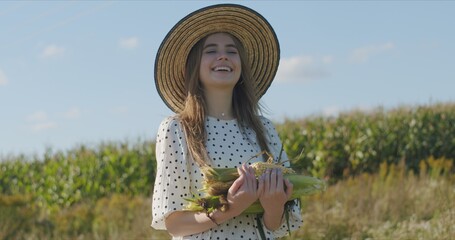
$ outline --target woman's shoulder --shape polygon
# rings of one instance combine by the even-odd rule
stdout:
[[[179,115],[175,114],[174,115],[170,115],[165,117],[161,122],[163,125],[163,123],[165,124],[171,122],[178,122],[180,118],[179,119]]]
[[[274,128],[274,124],[271,120],[266,117],[262,115],[260,115],[258,116],[263,125],[263,126],[267,127],[271,127]]]
[[[166,117],[161,121],[160,125],[160,129],[163,130],[176,128],[180,128],[180,120],[179,116],[175,114],[176,115],[171,115]]]
[[[271,138],[276,138],[278,134],[276,129],[275,124],[272,120],[268,119],[268,118],[261,115],[259,118],[263,125],[263,128],[266,134],[267,135]]]

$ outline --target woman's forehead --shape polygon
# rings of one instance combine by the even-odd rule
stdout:
[[[235,43],[233,39],[232,35],[231,35],[227,33],[214,33],[209,35],[208,35],[205,41],[205,45],[216,43],[218,43],[231,44],[235,46]]]

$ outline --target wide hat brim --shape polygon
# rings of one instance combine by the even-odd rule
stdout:
[[[277,71],[280,57],[280,51],[278,39],[272,27],[264,17],[255,11],[244,6],[232,4],[220,4],[203,8],[193,12],[182,19],[171,29],[162,42],[157,53],[155,61],[155,82],[158,93],[168,107],[177,114],[183,110],[187,93],[185,89],[185,81],[184,76],[186,60],[191,49],[199,40],[210,34],[220,32],[226,32],[231,34],[240,40],[245,48],[251,69],[253,84],[258,99],[262,97],[269,87],[273,80]]]

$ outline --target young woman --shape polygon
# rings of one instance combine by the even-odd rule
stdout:
[[[268,240],[286,235],[289,227],[284,219],[285,211],[289,212],[289,226],[291,230],[297,229],[302,223],[299,204],[286,205],[292,192],[292,184],[284,178],[280,170],[271,170],[256,178],[251,167],[244,162],[264,150],[272,154],[278,160],[282,144],[271,122],[259,114],[259,99],[266,91],[275,75],[279,60],[279,45],[275,34],[269,23],[255,11],[239,5],[225,4],[206,7],[190,14],[177,23],[164,39],[157,54],[155,66],[155,79],[158,92],[164,101],[176,114],[163,120],[157,133],[156,151],[157,167],[152,206],[153,215],[152,228],[165,229],[176,239],[259,239],[264,235]],[[227,200],[230,208],[224,212],[216,211],[209,215],[197,212],[183,211],[187,203],[185,199],[195,194],[201,195],[203,176],[199,168],[206,165],[221,168],[237,167],[240,176],[229,189]],[[241,214],[244,210],[258,199],[265,210],[263,215]],[[248,162],[264,161],[265,157],[257,157]],[[285,152],[281,158],[286,159]]]

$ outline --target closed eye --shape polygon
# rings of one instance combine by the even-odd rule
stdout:
[[[238,52],[237,48],[234,46],[229,46],[226,48],[226,52],[230,54],[237,54]]]

